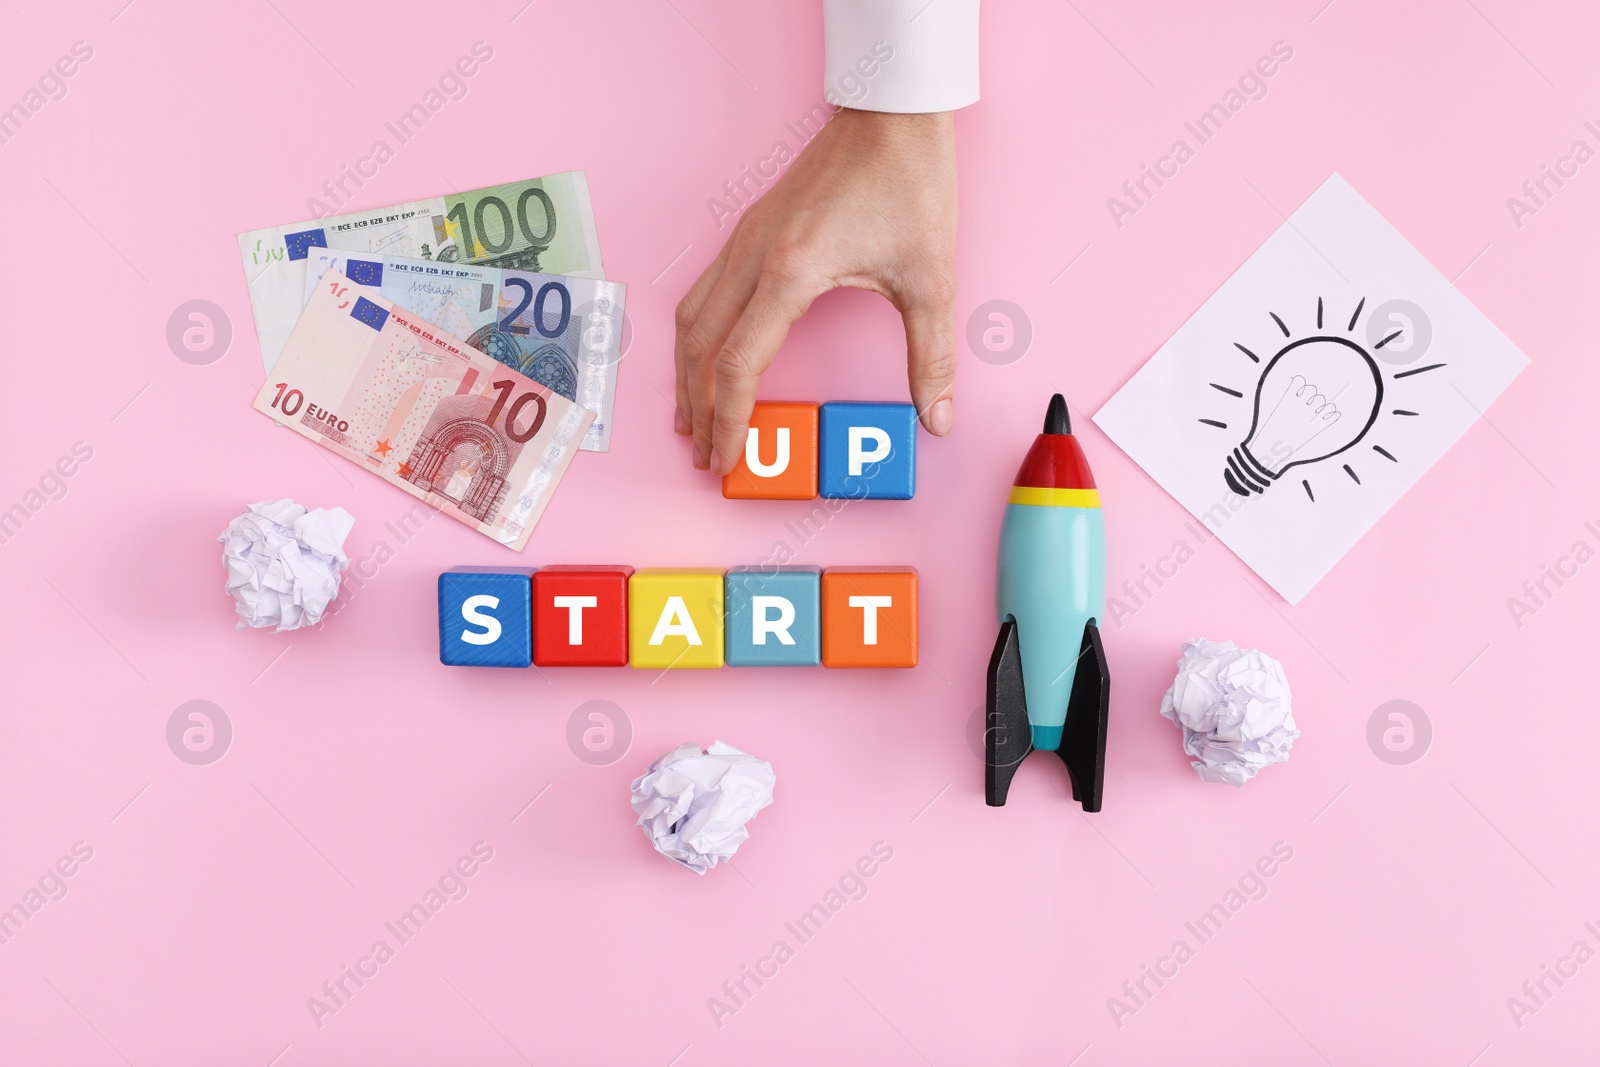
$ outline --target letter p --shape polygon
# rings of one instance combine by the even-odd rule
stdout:
[[[880,462],[888,459],[892,451],[890,435],[884,430],[874,426],[851,426],[848,430],[848,473],[853,476],[862,475],[864,464]],[[863,447],[868,440],[874,443],[870,451]]]

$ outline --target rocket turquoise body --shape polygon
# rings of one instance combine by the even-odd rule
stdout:
[[[1032,745],[1038,750],[1053,751],[1059,748],[1086,623],[1104,619],[1106,592],[1105,533],[1100,507],[1052,503],[1019,503],[1014,500],[1005,507],[998,558],[997,607],[999,621],[1016,620]]]

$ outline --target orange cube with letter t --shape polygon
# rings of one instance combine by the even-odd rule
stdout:
[[[822,630],[822,664],[828,668],[885,667],[915,667],[918,661],[917,596],[917,574],[914,568],[841,567],[824,569],[821,580]]]

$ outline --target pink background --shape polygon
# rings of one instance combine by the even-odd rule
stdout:
[[[1517,1026],[1506,1002],[1600,923],[1592,700],[1600,563],[1590,563],[1518,628],[1506,604],[1597,521],[1594,321],[1600,162],[1589,163],[1519,228],[1505,202],[1600,119],[1593,8],[1506,0],[1231,4],[990,3],[983,15],[984,100],[958,118],[962,196],[958,329],[990,298],[1023,307],[1035,333],[1025,357],[997,367],[962,349],[955,435],[923,441],[916,500],[849,508],[797,553],[802,563],[912,563],[922,571],[922,666],[908,672],[468,671],[437,663],[433,579],[450,565],[582,562],[727,566],[765,557],[806,506],[725,502],[671,432],[671,308],[723,239],[706,204],[820,96],[819,5],[699,1],[337,5],[285,0],[241,6],[98,0],[8,13],[0,101],[8,106],[80,38],[95,55],[0,153],[8,340],[0,510],[16,502],[80,439],[94,454],[0,551],[0,596],[10,608],[0,720],[0,907],[18,900],[78,840],[94,855],[0,952],[0,1060],[78,1064],[595,1063],[1579,1063],[1599,1050],[1600,962],[1588,962]],[[1113,588],[1169,552],[1187,516],[1087,422],[1094,411],[1312,189],[1337,169],[1533,360],[1500,401],[1297,609],[1213,542],[1106,641],[1114,679],[1105,812],[1087,818],[1063,796],[1065,773],[1044,756],[1025,764],[1005,809],[986,809],[972,736],[992,634],[991,571],[1003,492],[1054,388],[1070,397],[1106,502]],[[358,195],[363,207],[572,168],[588,171],[608,272],[627,284],[634,342],[621,370],[612,453],[580,456],[523,557],[442,518],[402,545],[385,528],[411,501],[247,410],[262,373],[234,233],[307,216],[305,204],[480,38],[496,56]],[[246,502],[283,496],[356,514],[351,555],[394,554],[322,631],[235,633],[214,537]],[[1284,661],[1303,734],[1292,759],[1238,790],[1198,782],[1157,706],[1183,639],[1203,634],[1261,648]],[[720,737],[773,762],[779,789],[733,868],[696,879],[650,851],[627,810],[627,783],[668,746]],[[795,331],[763,394],[776,399],[897,399],[905,395],[898,320],[875,296],[828,296]],[[1149,204],[1117,228],[1105,203],[1281,39],[1294,58]],[[479,840],[495,854],[453,901],[319,1029],[306,1002]],[[1432,750],[1408,767],[1380,762],[1365,739],[1369,715],[1390,699],[1414,700],[1433,722]],[[224,359],[193,367],[168,350],[167,316],[196,297],[226,308],[235,336]],[[235,734],[220,762],[191,767],[167,748],[167,718],[191,698],[223,707]],[[607,767],[580,762],[565,739],[573,708],[613,700],[632,722],[632,748]],[[880,840],[894,856],[809,944],[784,930]],[[1208,944],[1185,930],[1281,840],[1294,854]],[[782,938],[796,954],[719,1029],[706,1003]],[[1107,1003],[1182,938],[1195,955],[1118,1026]]]

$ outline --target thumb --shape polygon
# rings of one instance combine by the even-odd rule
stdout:
[[[953,424],[953,383],[956,363],[953,303],[928,306],[909,307],[902,310],[908,353],[908,370],[911,397],[925,430],[937,436],[949,434]]]

